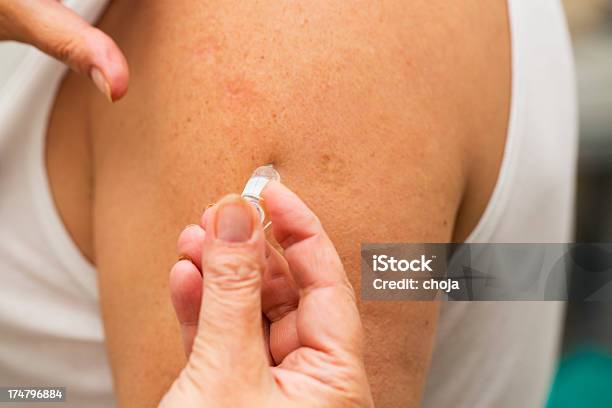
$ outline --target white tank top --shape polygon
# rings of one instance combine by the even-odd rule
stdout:
[[[12,43],[0,43],[0,277],[0,385],[67,386],[67,407],[109,407],[114,405],[111,376],[105,354],[103,329],[99,311],[96,271],[83,257],[66,230],[55,208],[48,184],[44,163],[44,146],[48,117],[65,67],[32,48]],[[571,240],[576,144],[574,79],[570,46],[560,4],[557,0],[509,0],[512,33],[513,77],[511,113],[505,153],[497,186],[482,219],[470,237],[472,242],[563,242]],[[443,305],[424,405],[428,407],[528,407],[541,405],[549,383],[559,331],[561,305],[557,303],[450,303]],[[64,1],[91,22],[96,20],[106,4],[106,0]]]
[[[0,386],[66,386],[66,403],[57,405],[64,407],[114,407],[112,380],[106,357],[103,328],[99,309],[96,271],[85,259],[71,239],[55,208],[48,184],[44,162],[44,145],[49,114],[65,69],[61,64],[31,47],[13,43],[0,43],[0,280]],[[93,22],[103,10],[106,2],[74,0],[65,3]]]
[[[577,121],[574,70],[570,39],[561,3],[557,0],[508,0],[512,47],[512,101],[505,152],[497,183],[487,208],[467,242],[491,243],[569,242],[573,241],[573,213],[577,149]],[[447,302],[442,305],[435,346],[423,404],[427,408],[449,407],[466,408],[544,407],[555,367],[564,306],[563,302]]]

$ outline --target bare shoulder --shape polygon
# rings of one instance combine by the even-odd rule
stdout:
[[[202,178],[213,170],[224,175],[222,184],[208,178],[203,195],[220,193],[232,185],[236,189],[250,168],[272,161],[283,170],[286,180],[313,178],[326,189],[361,181],[360,193],[379,198],[379,190],[411,192],[409,207],[424,209],[409,217],[433,215],[447,225],[446,238],[464,239],[476,220],[495,178],[505,136],[510,87],[510,55],[505,1],[487,2],[464,0],[452,3],[435,1],[287,2],[260,3],[237,1],[211,2],[195,5],[188,1],[114,2],[101,27],[113,34],[127,54],[134,76],[127,99],[111,109],[96,98],[94,138],[99,157],[113,157],[96,168],[99,173],[126,165],[164,150],[156,164],[166,166],[167,178],[175,178],[178,159]],[[402,228],[405,234],[396,238],[437,239],[413,228]],[[146,119],[125,113],[148,112]],[[458,229],[451,225],[460,214]],[[376,173],[387,175],[382,183]]]
[[[253,168],[274,162],[287,185],[297,192],[319,216],[336,245],[354,285],[359,286],[359,243],[382,241],[442,242],[464,237],[479,217],[494,183],[503,148],[509,99],[509,47],[505,2],[449,1],[265,2],[227,1],[195,2],[170,0],[153,2],[114,1],[101,23],[126,53],[132,77],[127,97],[112,107],[92,92],[86,92],[93,172],[93,237],[110,356],[120,401],[128,406],[156,400],[164,391],[183,364],[179,335],[167,294],[167,272],[173,260],[175,238],[183,225],[197,221],[203,208],[226,192],[239,191]],[[361,305],[367,336],[367,368],[379,406],[418,405],[429,362],[438,309],[434,303],[395,304],[365,303]]]

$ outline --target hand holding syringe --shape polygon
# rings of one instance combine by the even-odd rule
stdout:
[[[178,248],[182,259],[172,269],[170,283],[173,301],[182,329],[189,362],[162,401],[162,406],[181,407],[255,406],[260,407],[295,406],[373,406],[362,357],[362,329],[353,291],[338,255],[318,219],[296,195],[278,182],[278,174],[270,165],[257,170],[247,184],[242,196],[228,195],[204,213],[202,226],[186,227],[179,239]],[[266,243],[262,224],[270,218],[272,233],[283,249],[283,255]],[[271,323],[266,333],[262,333],[263,316]]]

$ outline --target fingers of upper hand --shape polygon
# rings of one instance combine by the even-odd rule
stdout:
[[[125,58],[113,40],[99,29],[93,27],[76,13],[57,1],[45,0],[0,0],[0,40],[13,40],[30,44],[65,63],[75,71],[91,77],[98,88],[111,100],[117,100],[126,93],[129,79],[129,70]]]

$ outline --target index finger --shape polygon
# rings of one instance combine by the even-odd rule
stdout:
[[[35,0],[37,1],[26,1],[0,2],[0,17],[4,17],[0,36],[0,40],[15,40],[33,45],[42,51],[62,61],[75,71],[89,76],[100,91],[111,101],[119,100],[127,90],[129,78],[129,70],[125,57],[114,41],[106,34],[91,25],[76,12],[57,1]]]
[[[300,297],[298,311],[298,334],[302,345],[325,351],[338,346],[351,350],[360,348],[361,325],[353,291],[337,252],[317,217],[298,196],[279,182],[270,182],[263,191],[262,195],[264,199],[267,212],[272,224],[273,235],[284,251],[284,255],[299,291]],[[309,330],[299,330],[305,326]]]
[[[297,195],[279,182],[270,182],[262,192],[267,212],[272,223],[272,231],[275,239],[284,250],[284,254],[290,266],[294,270],[296,282],[301,290],[307,290],[313,286],[325,286],[335,283],[343,283],[347,282],[345,273],[337,253],[317,217]]]

